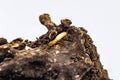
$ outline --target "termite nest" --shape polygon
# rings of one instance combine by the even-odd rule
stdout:
[[[72,25],[72,21],[68,19],[63,19],[61,20],[59,25],[54,23],[51,19],[49,14],[46,13],[39,16],[39,20],[41,24],[42,24],[48,29],[47,33],[44,34],[39,37],[34,41],[25,40],[19,37],[10,42],[9,42],[4,38],[0,38],[0,80],[110,80],[108,76],[107,70],[103,68],[103,66],[100,61],[99,55],[97,52],[96,46],[93,44],[93,40],[91,38],[87,33],[87,29],[86,31],[83,27],[76,27]]]

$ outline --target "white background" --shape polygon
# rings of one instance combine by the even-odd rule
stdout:
[[[120,5],[120,1],[118,0],[58,0],[60,1],[56,0],[0,0],[0,37],[4,37],[8,39],[8,41],[10,41],[18,37],[22,37],[22,38],[31,40],[35,40],[36,37],[38,37],[46,32],[48,30],[42,25],[41,25],[38,18],[40,14],[47,13],[49,13],[51,16],[53,21],[57,23],[58,24],[60,23],[60,19],[67,18],[71,19],[74,25],[78,27],[82,27],[81,26],[88,30],[88,32],[94,41],[94,43],[97,47],[98,53],[100,54],[100,58],[105,69],[107,69],[109,74],[109,77],[114,80],[120,80],[120,54],[120,35],[119,37],[120,31]]]

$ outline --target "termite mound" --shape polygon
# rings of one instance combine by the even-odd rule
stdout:
[[[48,29],[47,33],[41,36],[34,41],[24,40],[22,38],[18,38],[8,43],[6,39],[2,38],[0,38],[0,80],[109,80],[108,74],[106,69],[104,69],[100,61],[100,59],[96,49],[96,47],[93,43],[93,41],[89,35],[87,34],[87,30],[86,30],[82,27],[77,27],[73,26],[71,21],[68,19],[63,19],[61,20],[61,24],[58,25],[53,22],[50,17],[49,14],[41,14],[39,18],[41,24],[43,24]]]

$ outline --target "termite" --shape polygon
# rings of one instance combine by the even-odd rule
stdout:
[[[55,44],[67,35],[67,32],[63,32],[59,34],[58,34],[55,39],[49,42],[48,45],[49,46],[53,46]]]

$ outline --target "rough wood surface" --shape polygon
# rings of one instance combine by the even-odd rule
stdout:
[[[16,39],[9,43],[8,43],[6,39],[2,38],[0,38],[0,80],[109,80],[107,70],[103,69],[103,67],[100,61],[95,45],[94,45],[92,40],[85,29],[81,27],[76,27],[71,25],[72,23],[69,19],[65,19],[61,20],[61,24],[60,25],[56,25],[56,24],[52,22],[50,16],[47,14],[42,14],[44,15],[40,15],[39,19],[41,23],[47,27],[48,31],[47,33],[37,38],[37,40],[33,42],[19,38]]]

